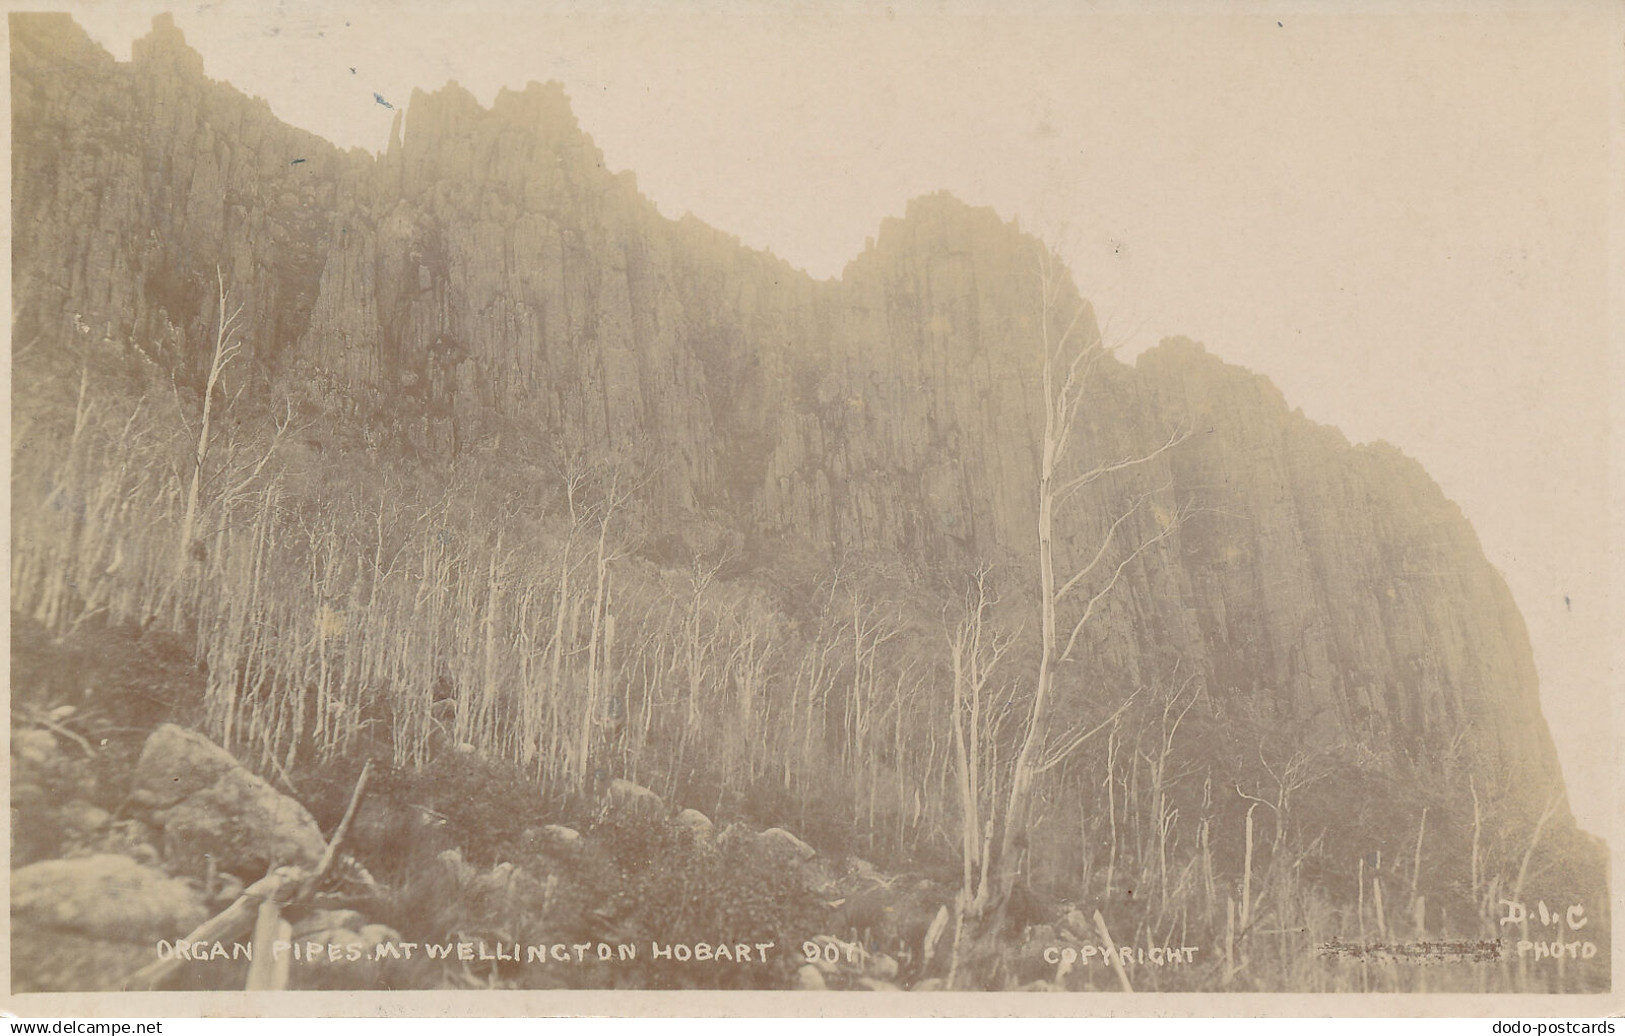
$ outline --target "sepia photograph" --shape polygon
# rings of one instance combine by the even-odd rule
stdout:
[[[219,1013],[737,1013],[1078,1013],[1371,1013],[1616,1013],[1611,853],[1618,849],[1617,574],[1622,11],[1613,4],[869,2],[72,2],[7,14],[10,176],[9,1011]]]

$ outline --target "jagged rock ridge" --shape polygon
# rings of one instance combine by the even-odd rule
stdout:
[[[65,16],[13,15],[15,333],[20,341],[70,335],[121,342],[194,366],[213,332],[216,267],[246,306],[246,342],[260,363],[316,371],[353,391],[412,406],[411,436],[442,453],[489,446],[519,426],[574,447],[641,449],[655,461],[649,505],[680,529],[685,514],[718,514],[755,542],[801,539],[826,556],[885,551],[948,565],[1029,552],[1041,410],[1035,331],[1034,243],[994,214],[940,195],[913,201],[835,281],[819,282],[696,221],[663,219],[627,174],[611,174],[556,84],[503,92],[488,110],[458,86],[414,95],[383,156],[349,153],[277,121],[266,106],[203,77],[201,59],[163,15],[126,64],[115,63]],[[1190,342],[1170,340],[1130,365],[1107,364],[1089,400],[1083,455],[1106,458],[1143,452],[1185,424],[1192,438],[1137,474],[1137,485],[1173,487],[1201,514],[1128,572],[1090,649],[1094,670],[1136,681],[1173,653],[1205,674],[1210,690],[1256,721],[1285,726],[1321,743],[1356,742],[1374,753],[1425,760],[1456,743],[1483,769],[1549,786],[1558,779],[1523,621],[1465,519],[1415,463],[1388,446],[1359,446],[1291,411],[1268,380],[1220,362]],[[1063,558],[1088,551],[1121,500],[1105,491],[1080,498],[1057,543]]]

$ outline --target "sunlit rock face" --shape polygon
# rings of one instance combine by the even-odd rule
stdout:
[[[797,542],[816,557],[890,556],[949,572],[996,560],[1017,603],[1031,576],[1044,393],[1039,373],[1045,320],[1085,343],[1097,334],[1093,315],[1069,287],[1047,314],[1040,301],[1039,244],[993,214],[940,194],[915,200],[833,281],[818,281],[693,219],[664,219],[626,173],[612,174],[556,84],[503,92],[487,110],[458,85],[412,96],[383,155],[346,152],[278,121],[267,105],[204,77],[201,60],[166,16],[117,64],[64,15],[12,16],[15,340],[133,343],[158,361],[197,370],[213,343],[218,273],[244,308],[242,339],[257,364],[319,376],[413,416],[399,425],[419,449],[447,457],[532,434],[567,450],[612,449],[640,457],[650,513],[676,527],[696,513],[728,525],[750,544]],[[1154,493],[1123,531],[1144,541],[1180,506],[1192,511],[1179,529],[1127,567],[1063,692],[1090,678],[1137,684],[1178,663],[1203,674],[1209,693],[1240,717],[1428,771],[1452,757],[1489,779],[1552,789],[1559,779],[1523,622],[1467,521],[1416,463],[1387,445],[1355,446],[1292,410],[1266,378],[1223,363],[1187,340],[1169,340],[1128,365],[1109,358],[1096,369],[1064,472],[1147,453],[1181,432],[1186,439],[1148,463],[1071,498],[1057,522],[1057,565],[1080,565],[1130,500]]]

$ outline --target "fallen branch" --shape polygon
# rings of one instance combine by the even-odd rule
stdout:
[[[291,941],[292,927],[282,915],[280,906],[272,901],[264,901],[260,905],[253,936],[253,955],[245,987],[249,991],[280,991],[286,989],[289,975],[291,955],[287,953],[277,954],[276,947],[279,942],[286,946]]]
[[[263,928],[272,931],[283,907],[308,899],[336,858],[338,848],[358,809],[372,766],[370,758],[363,767],[347,809],[314,871],[292,866],[274,867],[261,879],[250,886],[226,909],[193,930],[181,941],[211,944],[218,941],[238,941],[255,928],[264,908],[267,923]],[[126,990],[153,990],[182,965],[180,958],[172,957],[145,966],[129,976],[120,986]]]
[[[317,881],[323,876],[333,863],[339,846],[346,834],[353,820],[364,792],[373,764],[369,758],[364,765],[358,779],[345,813],[330,839],[313,877]]]
[[[1122,990],[1129,993],[1134,991],[1120,958],[1115,941],[1112,938],[1101,912],[1097,908],[1092,915],[1098,933],[1104,942],[1108,957]]]
[[[266,902],[286,902],[292,899],[291,893],[306,881],[306,872],[296,866],[273,869],[243,892],[230,906],[186,935],[182,941],[189,943],[206,943],[238,941],[253,928],[261,905]],[[183,963],[178,957],[158,960],[140,969],[125,979],[120,987],[126,990],[154,990]]]

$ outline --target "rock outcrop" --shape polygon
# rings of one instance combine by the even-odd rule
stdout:
[[[11,885],[11,911],[15,922],[79,933],[107,941],[142,943],[160,939],[174,939],[188,932],[207,917],[200,895],[188,885],[122,855],[106,854],[44,861],[13,871]]]
[[[803,861],[811,860],[817,855],[816,851],[803,840],[781,828],[771,828],[759,833],[759,841],[773,851],[782,853],[791,858]]]
[[[201,363],[194,346],[212,332],[217,267],[242,305],[246,345],[261,357],[292,348],[307,329],[342,176],[368,163],[274,119],[267,105],[202,77],[202,61],[167,15],[160,15],[127,64],[116,63],[65,15],[22,16],[13,21],[14,176],[38,188],[14,204],[15,297],[18,340],[66,333],[90,340],[132,341],[171,362]]]
[[[315,866],[326,848],[321,830],[303,806],[242,766],[233,756],[200,734],[166,723],[152,734],[143,749],[136,772],[133,800],[149,811],[154,824],[162,830],[167,852],[179,865],[200,869],[211,859],[218,868],[241,876],[262,874],[273,865]]]
[[[606,795],[607,802],[616,809],[630,815],[641,815],[653,817],[662,817],[665,811],[665,804],[658,794],[643,786],[624,779],[616,778],[610,782]]]
[[[18,992],[117,988],[121,979],[152,959],[155,941],[181,938],[208,916],[200,895],[190,885],[119,854],[98,855],[41,861],[11,872],[12,987]]]
[[[690,808],[685,808],[676,816],[676,823],[691,835],[694,839],[704,842],[714,839],[714,826],[711,820],[704,814],[697,810]]]
[[[890,555],[948,569],[1030,556],[1043,395],[1038,381],[1036,243],[990,212],[939,194],[912,202],[835,281],[817,281],[696,221],[663,219],[627,174],[611,174],[556,84],[502,92],[488,110],[457,85],[414,95],[384,155],[351,154],[276,121],[266,106],[202,76],[201,61],[163,15],[126,64],[115,63],[64,15],[13,16],[14,290],[18,341],[104,340],[195,369],[213,330],[216,268],[244,304],[247,344],[261,362],[328,383],[421,450],[452,453],[540,435],[563,450],[605,449],[648,459],[647,504],[680,554],[682,531],[691,517],[722,515],[761,559],[791,540],[820,558]],[[1181,428],[1190,438],[1128,478],[1078,495],[1059,520],[1058,561],[1083,559],[1128,497],[1158,487],[1195,517],[1126,571],[1089,644],[1088,674],[1141,684],[1180,658],[1233,713],[1315,745],[1357,745],[1377,759],[1435,765],[1450,744],[1476,769],[1549,789],[1560,781],[1522,620],[1464,517],[1414,462],[1387,445],[1356,446],[1293,411],[1266,380],[1175,339],[1126,364],[1105,362],[1086,401],[1077,458],[1108,460],[1146,452]],[[1128,533],[1145,538],[1158,518],[1148,511]],[[308,831],[286,849],[309,851]]]

